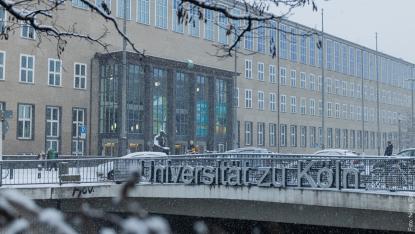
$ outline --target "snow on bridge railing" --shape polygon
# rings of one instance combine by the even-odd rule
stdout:
[[[330,156],[274,154],[197,154],[195,155],[176,155],[160,157],[120,158],[92,158],[48,160],[5,160],[0,163],[1,185],[8,185],[83,183],[111,183],[125,181],[132,169],[140,170],[143,183],[172,184],[176,183],[194,185],[252,186],[287,188],[293,187],[302,188],[335,189],[387,190],[391,191],[415,191],[415,160],[407,157],[359,156],[346,157]]]

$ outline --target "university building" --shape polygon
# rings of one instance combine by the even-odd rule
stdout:
[[[116,155],[121,121],[119,102],[123,92],[127,95],[126,120],[129,151],[150,150],[156,133],[162,130],[167,133],[169,146],[177,153],[183,153],[190,139],[208,151],[222,151],[237,147],[256,146],[283,153],[314,153],[324,144],[326,148],[343,148],[375,155],[379,148],[383,151],[387,140],[402,148],[412,143],[402,139],[410,127],[413,86],[406,80],[413,77],[413,63],[403,60],[328,34],[324,35],[323,46],[318,46],[322,35],[311,28],[289,21],[273,22],[280,30],[265,28],[246,34],[239,44],[237,57],[224,58],[214,56],[218,45],[231,43],[235,36],[226,34],[227,19],[212,11],[204,10],[204,20],[199,20],[198,11],[191,11],[193,22],[186,25],[178,24],[177,13],[178,0],[127,0],[127,15],[124,15],[124,0],[107,1],[114,16],[121,22],[127,18],[127,33],[136,46],[145,49],[147,55],[141,58],[129,48],[127,55],[127,90],[122,90],[120,84],[122,39],[114,33],[108,34],[106,40],[111,42],[110,52],[81,40],[70,39],[62,55],[57,57],[56,42],[45,40],[38,46],[38,35],[29,27],[23,24],[8,40],[0,40],[0,108],[14,111],[14,116],[8,120],[9,129],[5,137],[4,154],[35,154],[53,147],[62,154]],[[105,21],[95,15],[80,1],[74,0],[65,4],[65,11],[60,11],[60,19],[64,23],[79,19],[84,19],[78,30],[99,34]],[[324,61],[325,109],[325,128],[323,133],[321,117],[323,109],[322,96],[323,79],[321,67]],[[4,10],[0,10],[0,27],[6,27],[8,16]],[[86,138],[82,137],[79,130],[81,125],[87,128]],[[270,55],[275,45],[277,49],[277,58]],[[235,7],[233,13],[243,12]],[[99,7],[102,0],[95,0]],[[380,132],[377,126],[378,112]]]

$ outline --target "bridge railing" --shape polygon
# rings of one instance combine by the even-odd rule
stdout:
[[[161,157],[120,158],[95,158],[47,160],[9,160],[0,162],[1,185],[22,185],[76,183],[110,183],[127,180],[130,172],[135,169],[140,171],[142,175],[142,183],[162,183],[167,184],[178,183],[198,185],[198,184],[240,186],[283,187],[330,189],[342,189],[415,191],[415,159],[399,157],[340,157],[305,155],[249,154],[207,154],[205,155],[184,155]]]

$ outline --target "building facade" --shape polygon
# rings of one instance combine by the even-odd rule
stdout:
[[[289,21],[273,22],[280,30],[265,28],[246,34],[240,43],[237,57],[221,58],[213,55],[218,45],[231,43],[235,36],[226,34],[227,20],[214,12],[204,9],[205,20],[193,16],[194,22],[185,25],[179,24],[176,16],[178,0],[140,0],[127,2],[127,33],[135,44],[146,50],[147,59],[138,60],[132,52],[128,53],[128,68],[127,109],[127,132],[130,150],[148,150],[157,131],[167,130],[171,148],[181,153],[191,139],[208,150],[223,151],[234,147],[257,146],[284,153],[314,153],[324,144],[326,148],[344,148],[376,155],[379,149],[383,152],[387,140],[392,140],[395,145],[408,146],[412,141],[399,141],[410,126],[413,87],[406,80],[413,77],[413,64],[325,33],[322,44],[320,32]],[[98,46],[71,38],[62,56],[56,57],[56,43],[43,40],[38,47],[36,33],[24,24],[9,39],[0,41],[0,108],[14,111],[14,117],[8,120],[10,128],[5,137],[5,154],[37,153],[51,147],[63,154],[117,155],[115,151],[119,132],[118,98],[122,92],[117,85],[120,62],[110,57],[119,55],[123,41],[115,34],[107,35],[112,56]],[[85,19],[86,24],[79,25],[78,29],[98,34],[104,21],[94,15],[79,1],[67,2],[60,20],[70,23],[72,18]],[[123,0],[108,2],[113,14],[122,22],[123,16]],[[325,127],[323,135],[322,122],[322,94],[323,80],[325,89]],[[0,25],[7,25],[7,14],[3,9],[0,13]],[[87,125],[87,136],[80,138],[79,128]],[[234,74],[238,74],[235,89],[233,83]],[[277,57],[270,56],[276,45]],[[187,65],[190,60],[196,65],[191,68]],[[232,120],[235,107],[237,121]],[[235,106],[230,106],[232,95]],[[323,78],[321,65],[326,73]]]

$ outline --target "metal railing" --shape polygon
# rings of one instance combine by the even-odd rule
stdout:
[[[318,188],[319,189],[347,189],[370,190],[403,191],[415,191],[415,159],[405,157],[383,157],[377,156],[369,157],[340,157],[305,155],[259,154],[206,154],[204,155],[183,155],[160,157],[121,158],[96,158],[45,160],[6,160],[0,162],[1,185],[25,185],[75,183],[110,183],[126,181],[132,169],[140,170],[142,177],[141,183],[163,183],[168,184],[175,183],[244,186]]]

